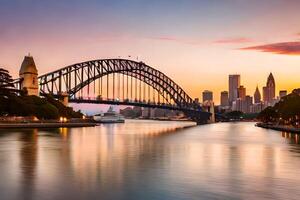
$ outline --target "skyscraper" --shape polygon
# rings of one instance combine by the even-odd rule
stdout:
[[[206,90],[202,92],[202,102],[209,101],[213,101],[213,92],[208,90]]]
[[[226,91],[222,91],[221,94],[221,106],[224,107],[229,106],[228,92]]]
[[[244,86],[240,86],[238,89],[238,98],[243,99],[241,100],[245,100],[246,94],[246,88]]]
[[[243,101],[243,112],[246,113],[250,113],[251,111],[250,109],[253,104],[253,97],[252,97],[248,95],[244,98],[246,99]]]
[[[258,87],[257,85],[254,95],[254,103],[260,103],[261,101],[261,96],[260,92],[258,88]]]
[[[229,104],[232,105],[232,102],[236,100],[238,97],[238,93],[237,89],[239,88],[240,84],[240,75],[236,74],[232,75],[229,75]]]
[[[275,98],[275,80],[272,73],[270,73],[268,77],[266,86],[264,87],[263,88],[263,101],[267,103],[268,104],[272,104]]]

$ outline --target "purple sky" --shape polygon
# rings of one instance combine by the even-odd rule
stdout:
[[[24,56],[30,52],[34,57],[40,74],[75,63],[91,59],[125,57],[130,55],[134,58],[138,57],[150,65],[162,71],[171,77],[193,97],[200,97],[202,91],[208,89],[213,91],[217,103],[219,99],[220,91],[227,90],[227,79],[229,73],[240,73],[248,94],[253,95],[256,85],[263,86],[270,71],[274,74],[278,86],[276,90],[285,89],[291,90],[296,87],[300,87],[299,75],[300,71],[300,0],[294,0],[190,0],[171,0],[167,1],[161,0],[148,1],[144,0],[115,1],[83,0],[0,0],[0,65],[10,70],[13,76],[17,77],[19,67]]]

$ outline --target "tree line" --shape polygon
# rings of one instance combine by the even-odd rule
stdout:
[[[3,68],[0,68],[0,116],[35,116],[40,119],[58,119],[59,117],[76,118],[82,118],[82,112],[75,112],[72,108],[64,106],[62,103],[55,99],[51,95],[47,95],[43,98],[36,96],[30,96],[26,95],[26,90],[17,90],[14,86],[12,77],[9,73],[9,71]]]
[[[298,126],[300,121],[300,89],[294,89],[292,93],[284,97],[277,103],[272,107],[270,106],[266,108],[259,114],[258,119],[262,121],[263,122],[268,122],[282,124]]]

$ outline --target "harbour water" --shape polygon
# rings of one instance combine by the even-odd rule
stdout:
[[[66,128],[43,130],[34,129],[20,130],[0,130],[0,199],[31,199],[35,200],[46,199],[75,199],[130,199],[137,200],[170,199],[174,200],[195,199],[299,199],[300,193],[300,140],[299,135],[279,132],[255,127],[252,122],[222,123],[199,126],[195,126],[190,122],[134,121],[127,120],[125,124],[106,124],[95,127],[75,128]]]

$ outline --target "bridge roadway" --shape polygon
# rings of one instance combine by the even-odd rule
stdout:
[[[124,59],[100,59],[74,64],[45,74],[38,77],[39,88],[42,95],[49,94],[57,98],[65,96],[69,97],[69,102],[78,103],[108,104],[138,106],[153,108],[159,108],[183,111],[187,116],[198,123],[207,123],[210,119],[211,114],[207,112],[186,93],[182,88],[166,75],[160,71],[142,62]],[[14,83],[20,87],[23,80],[20,78]],[[84,92],[88,93],[88,98],[80,98],[78,96],[84,97]],[[95,96],[101,96],[103,99],[97,99],[89,98]],[[121,93],[122,90],[122,101],[116,99]],[[156,101],[164,103],[154,103],[150,101],[156,97]],[[90,94],[90,88],[93,88],[94,94]],[[149,98],[144,101],[140,100],[145,97]],[[139,98],[139,100],[131,100]],[[106,97],[104,97],[106,92]]]
[[[72,103],[78,103],[97,104],[101,104],[120,105],[135,106],[151,108],[158,108],[162,109],[175,110],[184,112],[191,111],[197,112],[200,110],[193,109],[181,108],[174,104],[163,103],[159,103],[147,101],[140,101],[136,100],[132,101],[132,100],[126,99],[123,101],[118,99],[114,99],[94,98],[89,98],[83,97],[85,98],[69,98],[69,102]]]

